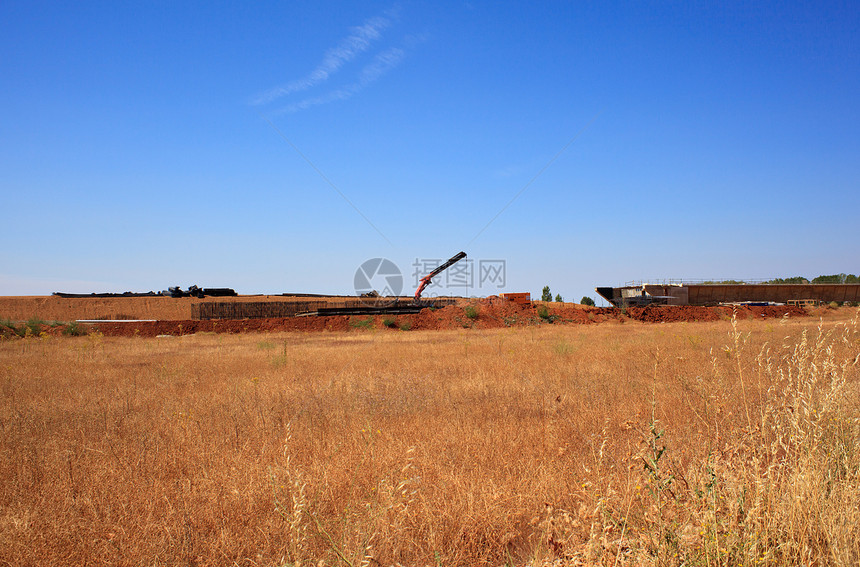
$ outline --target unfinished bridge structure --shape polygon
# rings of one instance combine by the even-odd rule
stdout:
[[[620,287],[598,287],[594,290],[615,307],[658,304],[671,305],[692,305],[701,306],[740,303],[801,303],[860,302],[860,284],[782,284],[748,283],[729,284],[713,283],[685,283],[649,283],[633,284]]]

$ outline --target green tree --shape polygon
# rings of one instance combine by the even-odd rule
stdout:
[[[563,302],[563,299],[561,295],[560,294],[556,294],[555,298],[555,302]]]
[[[813,279],[812,282],[814,284],[841,284],[846,282],[847,276],[846,274],[835,274],[833,275],[821,275]]]
[[[541,300],[549,302],[552,301],[552,296],[549,285],[543,287],[542,293]]]
[[[777,278],[770,280],[764,283],[771,284],[808,284],[809,282],[806,278],[799,276],[784,278]]]
[[[580,303],[581,305],[590,306],[595,306],[595,303],[593,299],[587,296],[585,296],[581,299]]]

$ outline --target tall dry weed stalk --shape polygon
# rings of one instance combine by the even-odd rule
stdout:
[[[804,329],[798,341],[788,340],[777,349],[764,344],[756,357],[746,356],[746,340],[733,319],[729,345],[724,348],[734,368],[745,426],[737,426],[714,437],[705,458],[692,461],[685,467],[664,457],[668,449],[652,415],[643,435],[641,484],[647,486],[651,500],[640,498],[638,524],[631,530],[639,535],[627,544],[625,559],[633,564],[733,566],[738,565],[831,565],[848,566],[860,564],[860,393],[858,381],[859,336],[856,316],[850,323],[812,332]],[[617,541],[615,552],[603,542],[604,553],[593,558],[602,565],[618,565],[622,547]],[[713,380],[731,379],[731,373],[716,360]],[[754,404],[746,378],[758,376],[758,404]],[[616,511],[627,507],[618,497],[611,504]]]
[[[383,477],[362,499],[360,505],[354,506],[349,502],[331,501],[319,485],[316,493],[309,493],[307,474],[293,461],[292,454],[290,424],[287,424],[287,434],[284,444],[282,462],[270,469],[270,476],[275,510],[284,521],[286,530],[281,564],[295,566],[324,563],[339,564],[349,567],[366,567],[379,562],[374,554],[374,542],[381,542],[388,549],[409,546],[411,529],[409,517],[419,495],[420,477],[416,475],[413,463],[415,448],[409,446],[404,456],[404,464],[393,478]]]

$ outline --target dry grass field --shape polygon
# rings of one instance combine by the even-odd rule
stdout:
[[[163,338],[37,337],[0,341],[0,564],[7,565],[545,565],[858,565],[860,558],[860,332],[853,310],[822,321],[813,318],[653,324],[631,322],[594,325],[386,332],[375,329],[333,333],[205,334]]]

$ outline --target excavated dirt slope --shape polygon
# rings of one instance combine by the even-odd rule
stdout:
[[[424,309],[420,313],[404,315],[291,317],[286,318],[200,321],[187,319],[123,322],[107,322],[88,325],[87,328],[111,336],[140,336],[177,335],[201,332],[221,332],[226,333],[288,331],[343,331],[369,329],[432,330],[464,328],[491,328],[545,324],[593,324],[611,321],[622,322],[631,320],[646,323],[697,321],[711,321],[730,318],[734,311],[741,319],[756,318],[803,317],[808,315],[802,308],[785,306],[761,307],[739,307],[735,311],[729,307],[660,306],[622,310],[615,308],[593,308],[567,304],[521,306],[497,297],[475,300],[465,300],[459,304],[437,309]],[[51,327],[46,325],[41,331],[51,334],[61,334],[66,327],[60,325]],[[167,298],[167,301],[185,301]]]

